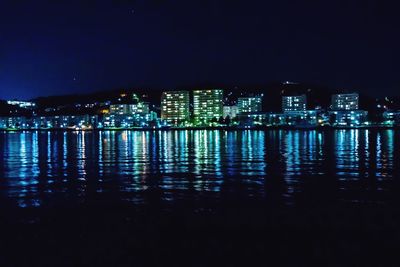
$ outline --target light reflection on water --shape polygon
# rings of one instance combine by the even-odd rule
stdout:
[[[306,131],[215,131],[186,131],[143,132],[139,131],[69,132],[36,132],[0,133],[0,183],[1,195],[16,202],[21,207],[42,205],[54,201],[87,201],[98,198],[126,200],[139,203],[146,203],[149,193],[163,201],[210,198],[216,200],[232,195],[241,198],[253,198],[286,203],[294,203],[306,199],[313,201],[334,200],[357,201],[385,201],[397,191],[396,176],[399,134],[393,130],[372,131],[368,130]]]

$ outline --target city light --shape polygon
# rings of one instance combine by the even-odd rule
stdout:
[[[120,98],[99,102],[94,101],[86,104],[74,104],[76,109],[86,108],[91,109],[98,109],[97,114],[89,115],[36,115],[37,103],[22,101],[8,101],[9,104],[31,112],[30,116],[19,115],[17,110],[10,116],[0,117],[0,129],[7,130],[62,129],[66,130],[127,129],[161,129],[176,128],[180,129],[201,127],[214,128],[251,128],[288,127],[301,128],[336,127],[340,128],[347,127],[353,128],[360,127],[395,127],[400,124],[400,111],[382,110],[381,120],[377,122],[370,122],[368,111],[359,109],[359,97],[357,93],[332,95],[330,107],[317,106],[313,109],[307,109],[307,95],[282,95],[282,112],[275,112],[263,111],[263,98],[269,94],[255,94],[249,93],[243,94],[227,104],[223,102],[233,95],[231,91],[225,98],[223,89],[202,89],[204,90],[184,91],[164,91],[161,96],[160,106],[143,101],[135,92],[130,99],[128,94],[124,94],[125,102],[120,102]],[[55,113],[60,107],[47,107],[45,111]]]

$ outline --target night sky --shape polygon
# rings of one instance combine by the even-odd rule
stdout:
[[[89,92],[118,88],[148,88],[171,89],[204,84],[224,84],[242,87],[286,80],[312,83],[337,88],[344,88],[378,96],[395,95],[400,87],[400,28],[399,6],[395,2],[378,0],[292,1],[241,1],[237,0],[165,1],[158,0],[124,1],[48,1],[0,0],[0,99],[27,99],[39,96]]]

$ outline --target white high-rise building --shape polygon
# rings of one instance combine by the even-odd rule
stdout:
[[[193,91],[193,95],[194,115],[196,122],[207,122],[215,118],[218,119],[223,115],[223,89],[213,89],[211,90],[197,90]]]
[[[333,110],[358,110],[359,108],[359,94],[357,93],[352,93],[348,94],[338,94],[332,95],[331,101],[332,109]]]
[[[282,108],[283,112],[303,111],[305,111],[307,107],[307,98],[305,94],[298,96],[283,96],[282,99]]]

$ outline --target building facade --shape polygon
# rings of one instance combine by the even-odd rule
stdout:
[[[9,128],[14,129],[92,129],[99,128],[100,119],[98,115],[81,115],[77,116],[69,115],[63,115],[61,116],[38,116],[26,118],[27,117],[12,117],[0,118],[0,129],[5,129]]]
[[[305,111],[307,107],[307,99],[306,95],[301,95],[297,96],[283,96],[282,99],[282,108],[283,112],[292,112]]]
[[[238,100],[238,105],[239,113],[254,113],[261,112],[262,110],[262,96],[255,96],[253,97],[239,97]]]
[[[311,126],[316,126],[318,122],[319,113],[321,113],[317,110],[306,110],[304,111],[295,111],[287,112],[283,115],[285,115],[285,122],[287,125],[302,126],[310,125]]]
[[[332,95],[331,102],[332,110],[338,110],[336,111],[343,110],[358,110],[359,108],[359,94],[357,93],[353,93],[349,94],[338,94]]]
[[[349,111],[346,110],[342,111],[332,111],[328,114],[330,114],[330,120],[332,125],[335,126],[359,126],[363,124],[367,121],[368,113],[367,111],[361,110]]]
[[[400,111],[386,111],[382,114],[383,116],[383,123],[389,125],[400,125]]]
[[[190,117],[190,113],[189,108],[190,102],[189,91],[169,91],[162,93],[161,102],[161,119],[171,124],[176,125],[181,125],[189,121]]]
[[[149,103],[145,102],[135,101],[135,103],[125,104],[114,104],[110,105],[110,110],[109,114],[105,115],[105,125],[114,125],[113,127],[118,127],[116,125],[124,125],[120,127],[146,126],[148,122],[152,120],[152,112],[150,112]],[[118,121],[128,121],[130,122],[125,124],[123,123],[118,123]]]
[[[110,114],[113,115],[127,115],[131,113],[131,105],[129,104],[114,104],[110,105]]]
[[[212,90],[197,90],[193,91],[193,96],[194,114],[195,122],[198,124],[209,124],[211,120],[218,119],[223,116],[223,90],[219,89],[214,89]]]
[[[229,118],[236,118],[239,113],[239,109],[238,106],[234,105],[230,106],[223,106],[223,117],[226,118],[229,116]]]

